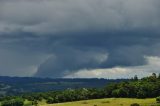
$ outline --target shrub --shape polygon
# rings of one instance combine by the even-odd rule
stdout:
[[[146,98],[146,92],[143,90],[139,90],[137,93],[137,98],[142,98],[142,99]]]
[[[38,105],[38,101],[37,100],[33,100],[35,101],[32,101],[32,105],[37,106]]]
[[[129,106],[141,106],[137,103],[134,103]]]
[[[47,104],[51,104],[54,103],[54,102],[53,98],[50,97],[46,99]]]
[[[110,103],[110,101],[103,101],[100,103]]]
[[[24,100],[20,98],[15,98],[17,99],[7,100],[2,101],[1,106],[23,106],[24,104]]]
[[[160,103],[160,96],[156,98],[157,103]]]
[[[81,103],[83,104],[87,104],[89,103],[85,101],[83,102]]]

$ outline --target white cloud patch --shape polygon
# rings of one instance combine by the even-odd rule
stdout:
[[[155,57],[151,56],[153,57],[145,57],[147,60],[147,65],[140,66],[128,67],[118,67],[103,69],[96,69],[88,70],[86,69],[80,70],[74,73],[70,74],[64,77],[67,78],[113,78],[111,79],[120,78],[130,78],[134,76],[132,75],[139,75],[137,76],[142,77],[150,75],[154,72],[155,73],[160,73],[160,57]]]

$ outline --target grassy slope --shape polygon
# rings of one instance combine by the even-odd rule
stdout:
[[[87,100],[75,102],[62,103],[56,104],[49,104],[51,105],[45,104],[39,106],[130,106],[130,104],[134,103],[138,103],[142,106],[150,106],[155,104],[156,102],[155,98],[149,99],[137,99],[121,98],[111,98],[107,99],[103,99]]]

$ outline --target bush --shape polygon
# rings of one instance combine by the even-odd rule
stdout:
[[[110,101],[103,101],[100,103],[110,103]]]
[[[143,90],[139,90],[137,93],[137,98],[139,98],[143,99],[147,97],[146,94],[147,93]]]
[[[137,103],[134,103],[129,106],[141,106]]]
[[[33,100],[35,101],[32,101],[32,105],[37,106],[38,105],[38,101],[37,100]]]
[[[2,101],[1,106],[23,106],[24,104],[24,100],[21,98],[15,98],[17,99],[7,100]]]
[[[50,97],[46,99],[47,104],[51,104],[54,103],[54,102],[53,98]]]
[[[89,103],[85,101],[83,102],[81,103],[83,104],[87,104]]]
[[[157,103],[160,103],[160,96],[156,98]]]

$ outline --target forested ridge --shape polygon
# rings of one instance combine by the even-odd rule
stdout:
[[[2,96],[13,95],[17,95],[22,94],[28,92],[26,93],[35,92],[39,92],[56,91],[60,91],[64,90],[68,88],[74,89],[81,88],[101,88],[108,84],[109,83],[125,81],[129,80],[127,79],[106,79],[100,78],[102,79],[94,78],[73,78],[75,79],[69,78],[44,78],[26,77],[16,77],[0,76],[0,97]]]
[[[16,99],[20,101],[20,99],[22,100],[26,100],[32,101],[33,104],[36,104],[38,101],[45,100],[48,104],[65,102],[83,100],[93,99],[108,98],[112,97],[121,98],[151,98],[160,96],[160,75],[156,75],[154,72],[151,76],[142,78],[143,79],[138,79],[138,77],[136,76],[128,81],[126,81],[115,83],[111,83],[107,85],[103,88],[90,88],[72,89],[68,89],[61,91],[54,91],[35,93],[24,94],[17,96],[9,96],[1,97],[2,104],[5,103],[10,100],[16,100]],[[4,105],[2,106],[6,106],[8,105]],[[17,104],[16,106],[18,106]]]

